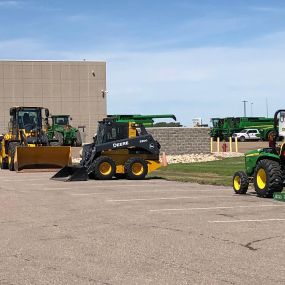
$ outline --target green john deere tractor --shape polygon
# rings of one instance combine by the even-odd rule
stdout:
[[[70,120],[72,120],[69,115],[51,115],[52,123],[48,129],[47,134],[49,139],[53,139],[57,141],[56,145],[75,146],[82,146],[82,141],[80,133],[78,129],[71,126],[70,124]]]
[[[245,171],[239,171],[234,174],[233,179],[233,188],[236,194],[246,194],[250,182],[253,183],[256,192],[259,197],[271,198],[275,192],[282,192],[285,178],[285,145],[284,141],[280,146],[276,144],[279,136],[284,138],[285,132],[285,110],[277,110],[274,116],[274,127],[275,133],[272,137],[269,143],[270,147],[261,149],[253,150],[245,153]]]

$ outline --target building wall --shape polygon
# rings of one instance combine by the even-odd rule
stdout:
[[[101,92],[106,90],[106,62],[76,61],[0,61],[0,132],[6,132],[9,120],[9,108],[13,106],[41,106],[49,108],[51,114],[55,115],[60,114],[70,114],[72,118],[72,125],[76,127],[81,126],[86,126],[85,133],[87,141],[91,139],[97,128],[97,121],[106,116],[106,95]]]
[[[210,128],[190,128],[172,127],[166,128],[148,128],[147,131],[152,134],[155,139],[160,143],[161,147],[161,152],[166,152],[166,154],[171,154],[175,155],[180,154],[206,153],[210,153],[210,135],[209,137]]]

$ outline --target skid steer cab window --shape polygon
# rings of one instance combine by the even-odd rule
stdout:
[[[100,144],[128,138],[128,124],[122,123],[112,123],[114,124],[106,125],[99,125],[98,132],[97,130],[96,144]]]
[[[41,122],[40,117],[41,119],[40,110],[26,109],[19,111],[18,116],[19,128],[21,129],[25,129],[26,132],[31,132],[29,131],[41,129]]]

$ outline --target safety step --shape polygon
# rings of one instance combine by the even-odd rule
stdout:
[[[285,192],[280,192],[282,193],[278,192],[276,192],[273,194],[273,198],[276,200],[285,202]]]

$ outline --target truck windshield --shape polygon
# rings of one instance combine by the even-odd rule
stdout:
[[[246,133],[248,131],[246,130],[241,130],[240,133]]]

